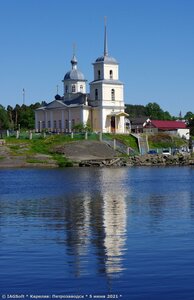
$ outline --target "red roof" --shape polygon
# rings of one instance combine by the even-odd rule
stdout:
[[[185,123],[181,121],[171,121],[155,120],[150,120],[151,125],[152,125],[157,128],[161,130],[170,130],[181,129],[185,129],[187,128]]]

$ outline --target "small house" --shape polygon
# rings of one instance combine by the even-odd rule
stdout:
[[[167,133],[171,135],[177,135],[182,138],[189,140],[190,135],[190,131],[185,122],[183,121],[178,120],[176,121],[156,120],[152,120],[148,119],[144,125],[143,132],[146,133],[156,133],[163,132]]]

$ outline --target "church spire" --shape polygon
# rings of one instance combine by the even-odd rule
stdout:
[[[77,59],[75,55],[75,42],[73,45],[73,56],[71,60],[72,68],[73,69],[77,70]]]
[[[107,30],[106,21],[106,17],[104,17],[104,56],[108,56],[108,51],[107,36]]]

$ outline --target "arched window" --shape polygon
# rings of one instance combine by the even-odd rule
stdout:
[[[83,92],[83,85],[80,85],[80,92]]]
[[[75,93],[76,89],[75,91],[75,85],[73,83],[72,88],[72,93]]]
[[[111,69],[109,73],[110,75],[110,79],[113,79],[113,71]]]
[[[98,72],[98,79],[101,79],[101,73],[99,69]]]
[[[114,101],[115,99],[115,90],[113,88],[111,91],[111,100]]]
[[[98,89],[95,89],[95,100],[98,100]]]
[[[68,93],[68,85],[66,85],[65,88],[65,93]]]

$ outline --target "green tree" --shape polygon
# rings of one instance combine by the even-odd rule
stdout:
[[[188,120],[193,119],[194,119],[194,114],[190,111],[189,111],[185,114],[184,119]]]
[[[1,104],[0,107],[0,129],[8,129],[9,127],[9,121],[8,117],[7,112],[3,106]]]
[[[34,103],[36,104],[32,104],[28,106],[24,104],[21,106],[17,104],[13,110],[9,106],[8,113],[10,120],[12,116],[12,120],[14,125],[15,130],[16,129],[20,128],[18,127],[25,129],[34,129],[35,123],[35,112],[34,114],[35,109],[39,108],[42,105],[38,102]]]
[[[163,120],[172,120],[173,118],[168,111],[164,111],[163,114]]]
[[[125,112],[129,114],[129,118],[136,118],[144,116],[146,116],[146,110],[145,106],[141,105],[134,105],[126,104],[126,107]]]
[[[23,104],[20,108],[19,113],[18,120],[18,124],[20,124],[20,127],[26,129],[33,129],[35,124],[34,109],[33,110],[32,106],[27,106]]]
[[[92,130],[90,125],[88,124],[79,123],[75,125],[74,125],[72,129],[78,132],[87,132],[85,131],[90,132],[92,131]]]
[[[18,125],[20,124],[19,121],[20,109],[20,105],[16,104],[15,108],[13,110],[13,114],[14,128],[17,129],[18,129]]]
[[[13,113],[13,107],[9,105],[7,107],[7,113],[10,125],[11,128],[14,128]]]
[[[153,102],[154,103],[148,103],[145,108],[146,108],[146,115],[150,117],[151,119],[162,120],[171,120],[172,118],[169,112],[165,111],[163,111],[159,105],[157,103]]]
[[[162,110],[158,104],[154,102],[152,103],[148,103],[146,106],[146,115],[150,117],[152,119],[161,119],[163,111]]]

